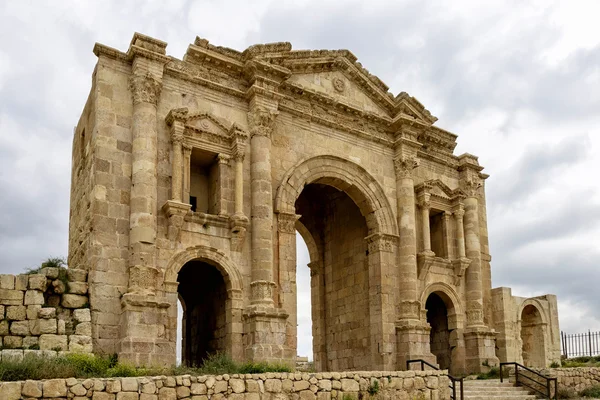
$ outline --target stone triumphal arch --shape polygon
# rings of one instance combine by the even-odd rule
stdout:
[[[181,60],[167,55],[165,42],[136,33],[126,53],[97,43],[93,51],[99,59],[92,77],[92,89],[74,134],[70,228],[69,265],[88,271],[94,352],[115,353],[138,364],[176,362],[177,321],[182,321],[182,361],[195,365],[212,352],[225,352],[238,360],[296,361],[297,337],[296,232],[300,233],[309,247],[314,354],[317,370],[403,370],[407,359],[423,358],[456,372],[479,371],[500,361],[526,360],[530,364],[547,364],[559,357],[556,297],[549,295],[537,298],[535,311],[504,287],[492,290],[484,186],[487,177],[473,154],[454,155],[457,136],[434,125],[436,119],[419,101],[404,92],[395,96],[347,50],[293,51],[289,43],[255,44],[242,52],[216,46],[198,37]],[[544,334],[544,344],[535,353],[522,343],[538,331]],[[181,302],[184,315],[178,315],[177,302]]]

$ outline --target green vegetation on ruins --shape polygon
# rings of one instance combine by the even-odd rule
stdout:
[[[558,365],[558,363],[551,365],[551,368],[556,368],[560,367],[565,368],[588,367],[596,367],[596,368],[600,367],[600,356],[596,356],[592,357],[588,356],[580,357],[562,360],[562,365]]]
[[[21,360],[0,360],[0,381],[36,380],[74,377],[79,378],[97,378],[172,375],[204,375],[237,374],[276,372],[291,372],[290,368],[285,365],[266,363],[237,363],[224,354],[215,354],[206,358],[201,366],[197,367],[176,366],[178,367],[135,367],[126,363],[119,362],[116,355],[108,356],[96,356],[89,354],[82,354],[73,353],[55,357],[46,357],[34,355],[27,355]]]

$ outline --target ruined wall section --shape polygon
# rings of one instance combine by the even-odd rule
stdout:
[[[95,88],[92,94],[96,112],[96,122],[91,139],[91,146],[94,150],[92,164],[90,168],[92,187],[91,205],[88,214],[91,218],[93,227],[90,247],[86,255],[90,277],[90,303],[92,319],[94,347],[109,353],[116,352],[119,338],[121,307],[120,296],[127,291],[128,281],[129,207],[131,180],[131,147],[132,102],[129,86],[130,65],[99,55],[95,76]]]
[[[22,358],[24,354],[39,352],[51,356],[63,351],[92,353],[91,326],[91,317],[87,293],[87,271],[79,269],[43,268],[37,273],[16,275],[0,275],[0,336],[1,356]]]

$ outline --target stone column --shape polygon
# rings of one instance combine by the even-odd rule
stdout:
[[[248,114],[251,139],[251,197],[252,201],[251,208],[252,277],[251,288],[251,304],[258,304],[270,307],[274,307],[273,292],[275,284],[273,278],[273,205],[271,167],[271,136],[277,112],[261,107],[254,106]]]
[[[235,189],[234,216],[244,216],[243,209],[243,166],[244,154],[234,156],[235,166]]]
[[[190,183],[191,157],[192,147],[191,145],[183,144],[183,202],[190,205]]]
[[[419,206],[421,211],[422,229],[422,233],[423,249],[424,252],[431,252],[430,222],[430,209],[431,205],[429,199],[430,201],[430,195],[426,192],[422,197],[419,202]]]
[[[467,197],[464,202],[465,208],[464,225],[466,240],[466,255],[471,261],[470,265],[467,269],[466,273],[467,327],[478,326],[483,326],[483,298],[482,287],[481,264],[481,250],[479,238],[479,221],[478,200],[476,196],[476,192],[479,186],[471,182]]]
[[[464,233],[463,218],[465,213],[462,203],[455,208],[453,213],[455,221],[456,231],[455,230],[458,255],[458,258],[466,258]]]
[[[387,371],[396,369],[396,351],[395,318],[397,278],[396,264],[398,236],[376,233],[366,237],[368,249],[369,285],[369,310],[370,326],[369,335],[371,342],[371,369]]]
[[[139,365],[171,364],[175,362],[175,341],[168,336],[169,326],[169,302],[162,294],[161,273],[156,265],[157,212],[157,170],[158,134],[157,105],[161,94],[163,65],[170,60],[165,54],[166,43],[135,33],[128,54],[132,55],[132,70],[129,87],[132,95],[133,105],[131,130],[132,134],[132,183],[130,191],[129,275],[129,283],[128,292],[121,297],[121,339],[119,345],[119,359]]]
[[[445,251],[446,252],[445,257],[447,259],[452,259],[454,255],[453,247],[451,241],[452,236],[451,231],[451,222],[452,214],[446,211],[443,215],[443,236]]]
[[[129,292],[144,294],[154,293],[156,286],[159,272],[155,266],[156,217],[157,209],[157,123],[156,109],[162,86],[158,77],[144,71],[143,62],[138,63],[135,58],[133,68],[133,74],[130,79],[130,88],[133,97],[132,154],[132,182],[130,194],[130,225],[129,248],[130,257],[129,264]]]
[[[416,154],[407,156],[399,153],[394,160],[396,178],[397,208],[399,235],[398,264],[398,296],[399,312],[397,316],[396,327],[396,369],[405,370],[407,360],[421,358],[435,362],[435,357],[429,352],[429,327],[420,320],[420,307],[418,284],[417,251],[416,218],[416,204],[413,171],[418,165]]]
[[[326,339],[327,325],[327,321],[325,313],[325,274],[322,261],[318,260],[309,263],[311,282],[311,304],[312,324],[313,346],[314,367],[317,372],[321,372],[328,371],[327,362],[327,344]]]
[[[172,130],[172,148],[173,152],[172,169],[172,192],[171,199],[177,202],[182,202],[182,184],[183,180],[182,161],[183,156],[182,152],[183,132],[184,128],[182,123],[178,122],[174,122]]]
[[[230,156],[222,153],[217,155],[218,161],[218,190],[216,196],[217,197],[216,202],[217,202],[216,213],[220,216],[225,216],[228,214],[227,209],[227,204],[226,199],[224,194],[227,183],[228,175],[227,171],[229,167]]]

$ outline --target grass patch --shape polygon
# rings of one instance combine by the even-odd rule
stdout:
[[[187,367],[183,366],[173,367],[135,367],[126,363],[119,362],[116,356],[95,356],[88,354],[72,354],[56,357],[48,357],[31,354],[26,355],[21,361],[11,360],[0,360],[0,381],[36,380],[75,377],[80,378],[132,377],[141,376],[172,375],[181,375],[185,374],[200,375],[238,374],[276,372],[292,372],[289,367],[281,364],[261,363],[237,363],[231,360],[227,355],[221,354],[210,355],[199,367]]]
[[[594,385],[579,392],[579,395],[585,398],[600,398],[600,385]]]
[[[481,373],[477,375],[477,379],[479,380],[494,379],[499,379],[500,377],[500,369],[497,367],[491,367],[489,371],[485,373]],[[504,378],[508,378],[509,374],[509,371],[505,369],[504,372]]]
[[[600,367],[600,356],[596,356],[592,357],[588,356],[583,356],[585,357],[580,357],[562,360],[562,367],[565,368],[588,367]]]

